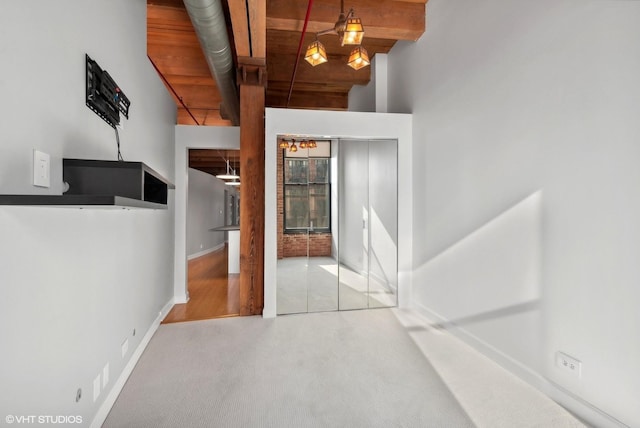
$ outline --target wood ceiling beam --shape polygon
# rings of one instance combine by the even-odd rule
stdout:
[[[348,107],[348,93],[334,93],[321,91],[313,92],[306,92],[296,90],[293,93],[289,102],[289,108],[317,109],[330,110],[346,110]],[[288,91],[275,90],[267,88],[267,104],[271,107],[287,107]]]
[[[206,62],[201,62],[194,58],[156,57],[150,57],[163,75],[170,75],[175,74],[185,76],[203,77],[211,76],[211,73]]]
[[[181,45],[167,45],[163,43],[147,43],[147,53],[149,56],[158,57],[174,58],[178,60],[181,58],[194,58],[205,59],[199,44],[192,43]]]
[[[266,31],[266,0],[228,0],[229,11],[233,30],[236,51],[237,57],[247,57],[266,58],[266,40],[264,35]]]
[[[331,83],[323,82],[300,82],[296,81],[294,85],[295,91],[308,92],[323,92],[347,94],[352,87],[351,82],[335,82]],[[268,90],[288,92],[290,85],[290,81],[280,80],[269,81]]]
[[[196,119],[198,124],[206,126],[232,126],[231,121],[221,118],[219,110],[207,109],[200,109],[190,108],[189,110]],[[181,107],[178,107],[177,112],[177,124],[184,125],[196,125],[193,119],[185,109]]]
[[[169,46],[200,46],[197,36],[194,32],[183,32],[167,30],[149,29],[147,37],[147,44],[157,44]]]
[[[165,78],[173,84],[177,86],[178,85],[199,86],[209,87],[207,86],[217,87],[214,80],[209,76],[189,76],[174,74],[163,74]]]
[[[181,7],[168,6],[148,5],[147,10],[147,23],[148,29],[168,29],[186,32],[193,31],[193,27],[183,3],[182,2]]]
[[[329,84],[344,82],[349,82],[353,84],[366,85],[370,80],[370,68],[368,67],[357,71],[353,69],[346,64],[346,57],[329,55],[329,62],[313,67],[301,59],[297,72],[295,83],[302,82],[325,82]],[[296,55],[282,55],[275,58],[269,57],[267,61],[270,82],[275,80],[284,81],[289,81],[296,59]]]
[[[365,31],[365,38],[370,37],[385,39],[404,40],[416,41],[424,32],[425,26],[425,3],[405,2],[390,0],[378,0],[373,8],[370,0],[350,0],[344,9],[353,8],[356,15],[362,19]],[[267,29],[294,31],[302,31],[306,9],[306,2],[292,2],[288,0],[270,0],[267,9]],[[333,28],[340,11],[336,1],[328,0],[318,0],[314,3],[307,29],[311,34],[327,29]]]
[[[173,86],[176,91],[180,96],[183,104],[184,103],[188,109],[206,109],[217,110],[219,111],[222,100],[217,90],[213,88],[210,90],[204,91],[201,86],[196,86],[192,88],[185,86],[179,85],[177,86]]]
[[[233,34],[236,53],[239,56],[250,56],[251,49],[249,39],[249,29],[247,19],[247,15],[246,0],[228,0],[228,6],[231,22]]]
[[[405,27],[373,26],[370,24],[365,27],[365,38],[370,37],[384,39],[397,40],[416,41],[424,33],[424,29],[420,29]],[[304,21],[295,19],[271,18],[267,18],[267,27],[271,30],[297,31],[301,31]],[[316,33],[329,28],[333,27],[334,23],[328,22],[324,22],[310,21],[306,30],[310,33]]]
[[[272,30],[267,30],[267,38],[268,56],[291,55],[296,55],[300,37],[300,33],[293,31]],[[362,46],[365,47],[371,56],[379,52],[384,53],[388,53],[397,41],[388,39],[379,39],[366,36]],[[338,36],[329,34],[318,37],[329,54],[341,53],[347,57],[353,47],[345,46],[341,46]],[[315,40],[315,34],[308,33],[303,42],[304,48]]]
[[[251,33],[251,56],[255,58],[266,58],[266,11],[267,9],[266,0],[247,0],[249,12],[249,26]]]

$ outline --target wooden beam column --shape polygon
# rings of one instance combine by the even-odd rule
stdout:
[[[264,303],[264,225],[265,161],[264,124],[266,81],[266,62],[264,58],[238,57],[239,66],[237,80],[240,85],[240,170],[242,170],[240,196],[240,315],[261,315]]]
[[[266,0],[229,0],[228,3],[233,30],[238,64],[236,81],[240,87],[240,164],[241,176],[240,199],[240,278],[239,282],[240,306],[240,315],[261,315],[264,304],[264,202],[265,180],[264,173],[265,150],[264,146],[266,74]]]

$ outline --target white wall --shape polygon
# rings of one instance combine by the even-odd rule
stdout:
[[[0,206],[0,341],[2,348],[0,355],[0,412],[4,424],[6,415],[81,415],[84,426],[101,422],[123,381],[172,299],[173,221],[173,192],[169,191],[169,210],[113,210]],[[3,58],[0,74],[0,90],[4,100],[0,105],[0,194],[62,193],[62,157],[116,160],[115,131],[85,106],[85,52],[107,70],[131,100],[130,118],[120,133],[124,160],[142,161],[172,181],[175,106],[146,57],[146,2],[125,0],[95,1],[74,0],[21,2],[3,1],[0,16],[0,54]],[[51,155],[51,189],[32,187],[32,150],[36,148]],[[100,378],[98,399],[93,401],[93,381],[109,363],[109,379]],[[121,344],[128,339],[128,352],[121,356]],[[82,398],[76,403],[77,388],[82,388]]]
[[[319,138],[349,138],[394,139],[398,140],[398,278],[398,294],[399,306],[404,307],[408,305],[411,299],[411,276],[412,221],[411,146],[411,116],[402,114],[367,113],[279,109],[267,108],[265,120],[265,143],[267,147],[274,147],[277,143],[277,136],[286,134],[312,136]],[[264,317],[276,317],[277,210],[276,191],[276,150],[265,150],[265,232]]]
[[[442,323],[455,322],[468,341],[600,426],[616,426],[615,418],[630,426],[640,426],[640,364],[640,286],[640,237],[639,146],[640,118],[640,2],[548,0],[541,2],[430,0],[426,34],[416,43],[398,43],[389,56],[389,111],[413,112],[414,264],[414,304]],[[554,366],[555,352],[564,351],[583,362],[581,379]]]
[[[353,86],[349,93],[348,111],[371,112],[386,113],[388,110],[388,58],[387,54],[377,53],[371,61],[370,70],[371,76],[368,85],[359,85]]]
[[[239,127],[222,127],[179,125],[175,127],[175,242],[174,273],[174,301],[179,304],[188,301],[187,278],[187,221],[188,191],[188,152],[189,148],[198,149],[240,149],[240,136]]]
[[[225,240],[225,232],[213,232],[208,229],[225,226],[225,188],[231,187],[225,185],[223,181],[209,174],[189,167],[188,175],[187,239],[187,258],[193,258],[223,247]]]

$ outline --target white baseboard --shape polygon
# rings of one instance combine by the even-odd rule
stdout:
[[[144,351],[163,320],[174,305],[174,298],[171,298],[164,306],[158,314],[158,316],[153,322],[137,348],[132,354],[128,362],[118,378],[113,385],[107,396],[92,421],[90,428],[100,428],[105,421],[110,411],[141,356]]]
[[[188,302],[190,297],[188,292],[186,292],[182,295],[178,295],[174,296],[173,300],[173,304],[184,304]]]
[[[187,260],[192,260],[206,255],[224,248],[225,244],[224,242],[212,248],[207,249],[187,256]]]
[[[502,367],[552,399],[589,425],[601,428],[628,428],[628,426],[597,407],[560,386],[513,358],[461,327],[453,325],[452,327],[446,327],[446,331],[489,358]],[[425,318],[426,324],[436,324],[449,325],[451,321],[434,311],[418,303],[413,302],[412,308]]]

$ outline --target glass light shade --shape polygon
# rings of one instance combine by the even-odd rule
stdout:
[[[370,65],[369,57],[367,51],[363,47],[359,46],[353,49],[349,57],[348,64],[351,67],[356,70],[358,70],[369,65]]]
[[[342,45],[361,45],[364,34],[364,30],[360,18],[351,17],[347,20],[344,32],[342,36]]]
[[[314,66],[327,62],[327,58],[326,51],[322,43],[317,40],[308,46],[305,56],[305,60],[310,64]]]
[[[281,149],[285,149],[289,147],[289,145],[287,141],[283,139],[281,139],[279,145],[277,146]]]
[[[296,142],[293,142],[290,147],[289,150],[292,152],[297,152],[298,149],[295,143]]]
[[[308,148],[308,143],[306,141],[302,141],[299,145],[299,146],[301,149],[305,149]]]
[[[308,143],[308,148],[316,148],[317,146],[317,144],[315,140],[310,140]]]
[[[228,174],[222,174],[216,175],[216,178],[223,179],[238,179],[239,177],[238,175],[234,174],[226,173]]]

